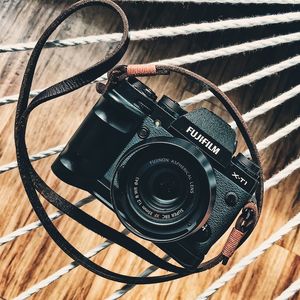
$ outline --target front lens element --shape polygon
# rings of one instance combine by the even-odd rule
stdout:
[[[171,205],[181,198],[184,188],[181,180],[180,179],[180,173],[176,170],[171,168],[162,167],[158,170],[152,170],[152,174],[149,177],[149,183],[146,183],[146,188],[148,188],[153,196],[153,198],[157,200],[159,204],[168,206]]]

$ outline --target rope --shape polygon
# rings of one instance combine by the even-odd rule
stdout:
[[[223,92],[227,92],[241,86],[248,85],[251,83],[261,79],[265,77],[268,77],[279,72],[295,66],[300,63],[300,54],[276,64],[266,67],[260,70],[238,78],[221,85],[219,87]],[[211,92],[207,91],[194,96],[179,103],[183,106],[185,106],[198,103],[202,101],[211,97]]]
[[[300,93],[300,85],[298,85],[293,88],[281,94],[275,98],[266,102],[259,106],[244,114],[243,115],[243,119],[247,122],[259,116],[264,114],[273,108],[274,108],[284,103],[288,100],[295,97],[296,96]],[[236,128],[236,124],[234,122],[230,123],[230,127]]]
[[[299,117],[287,125],[282,128],[281,128],[274,133],[270,135],[256,145],[259,151],[266,149],[268,147],[272,144],[276,142],[280,139],[286,136],[292,132],[300,127],[300,117]],[[244,155],[248,156],[249,155],[249,151],[248,150],[244,152]]]
[[[300,93],[300,84],[290,90],[267,102],[254,109],[247,113],[243,114],[243,118],[244,118],[246,122],[251,120],[260,115],[278,106],[291,98],[295,97],[296,95]],[[286,135],[299,127],[299,121],[298,119],[293,122],[285,127],[279,132],[274,133],[272,138],[270,138],[269,142],[265,140],[261,142],[260,146],[265,148],[269,145],[273,143],[282,137],[282,134]],[[60,146],[53,147],[30,156],[30,161],[35,161],[57,154],[61,152],[65,145],[58,145]],[[14,160],[13,162],[0,166],[0,174],[1,174],[16,168],[18,163]],[[234,128],[236,127],[235,123],[229,123]],[[249,155],[249,152],[245,152],[246,155]]]
[[[26,299],[34,294],[38,292],[43,288],[46,287],[56,280],[60,278],[64,275],[68,273],[72,270],[78,266],[73,262],[72,263],[64,267],[56,272],[45,279],[41,281],[22,293],[16,298],[13,300],[21,300]],[[241,260],[241,262],[250,256],[253,252],[258,253],[263,252],[273,245],[274,243],[285,235],[289,232],[300,223],[300,213],[297,215],[282,227],[276,232],[258,248],[245,258]],[[286,178],[300,167],[300,157],[294,161],[278,173],[265,182],[265,191],[271,187],[275,185]],[[134,287],[124,286],[124,291],[123,288],[117,291],[119,296],[120,297],[128,291]],[[91,253],[97,254],[102,250],[101,248],[102,244],[101,245],[87,253],[85,256],[89,255]],[[149,275],[156,270],[151,265],[149,268],[145,270],[142,274],[147,274]],[[246,261],[249,265],[254,259],[250,261]],[[164,259],[169,259],[165,255]],[[263,250],[261,249],[264,244]],[[100,249],[99,251],[95,250],[96,249]],[[89,256],[90,259],[93,255]],[[111,299],[117,299],[116,297]],[[288,172],[285,170],[288,169]],[[107,243],[108,241],[103,242]],[[272,179],[277,178],[274,180]],[[119,294],[124,293],[121,295]]]
[[[60,153],[63,149],[65,145],[61,145],[54,147],[30,156],[30,161],[36,161],[50,156],[53,155]],[[9,163],[1,166],[0,169],[0,174],[1,174],[10,170],[17,168],[18,165],[16,161]]]
[[[268,47],[278,46],[279,45],[294,42],[300,40],[300,31],[295,33],[282,35],[270,38],[267,38],[250,42],[246,42],[241,44],[225,47],[213,50],[186,55],[176,58],[166,59],[159,61],[159,64],[174,64],[174,60],[176,65],[180,65],[189,64],[210,59],[215,59],[213,58],[228,56],[245,52],[261,49]]]
[[[21,300],[29,298],[31,296],[36,293],[43,288],[49,285],[53,282],[57,280],[78,266],[78,265],[74,260],[73,262],[66,266],[60,269],[56,272],[50,276],[40,282],[36,285],[33,286],[25,292],[17,296],[14,300]],[[86,258],[90,258],[94,256],[101,251],[109,247],[112,243],[111,241],[107,240],[105,240],[105,241],[96,247],[85,254]],[[128,234],[128,230],[123,230],[122,233],[124,234]]]
[[[300,157],[297,158],[297,159],[292,162],[283,169],[266,181],[264,187],[265,185],[265,190],[267,190],[272,187],[278,184],[284,178],[286,178],[294,172],[294,171],[299,169],[300,167]]]
[[[210,4],[214,3],[215,4],[294,4],[292,5],[300,4],[300,0],[117,0],[120,2],[136,2],[153,3],[157,2],[162,3],[187,3],[203,4],[205,3]]]
[[[208,23],[192,24],[174,27],[157,28],[135,31],[131,31],[131,40],[144,40],[162,37],[172,37],[180,35],[186,35],[194,33],[259,26],[270,24],[294,22],[300,20],[300,12],[221,21]],[[293,42],[300,40],[300,32],[283,35],[212,50],[160,61],[159,63],[180,65],[187,64],[223,56],[227,56],[235,54]],[[196,299],[206,299],[273,245],[277,241],[300,224],[300,212],[298,214],[261,244],[258,248],[253,251],[211,285],[204,293]],[[299,55],[282,62],[265,68],[261,70],[226,83],[221,86],[224,91],[228,91],[240,86],[245,85],[293,66],[300,62]],[[101,42],[112,42],[120,40],[121,34],[115,33],[103,35],[82,37],[70,39],[49,41],[47,48],[83,45]],[[167,2],[216,3],[239,4],[300,4],[299,0],[121,0],[129,2]],[[263,114],[300,93],[300,84],[290,90],[254,109],[244,115],[244,119],[248,121]],[[27,298],[54,282],[78,266],[75,262],[72,262],[18,296],[18,300]],[[259,150],[263,150],[283,137],[300,127],[300,116],[298,118],[257,144]],[[265,190],[277,184],[300,168],[300,158],[298,158],[265,182]],[[41,226],[40,220],[15,231],[4,237],[0,238],[0,246]],[[0,46],[0,53],[32,50],[36,42]],[[31,156],[30,160],[35,161],[59,153],[65,145],[59,145]],[[283,292],[277,299],[287,299],[300,290],[300,278]],[[211,93],[205,92],[181,102],[183,106],[200,102],[208,97]],[[86,257],[90,258],[110,246],[113,243],[107,240],[100,245],[86,253]],[[136,285],[125,285],[106,300],[119,299]],[[17,102],[18,94],[0,99],[0,106],[6,104]],[[0,174],[18,167],[15,161],[0,168]],[[79,201],[75,205],[80,207],[93,201],[94,197],[90,196]],[[151,265],[139,276],[148,276],[158,269]],[[55,220],[64,214],[58,211],[49,216],[51,220]],[[32,97],[36,96],[42,90],[36,90],[31,92]],[[164,255],[163,260],[169,260],[170,256]],[[124,230],[123,234],[128,234],[128,230]],[[98,82],[106,78],[98,78]]]
[[[238,45],[226,47],[204,52],[199,52],[191,55],[187,55],[159,61],[154,63],[179,65],[181,64],[186,64],[198,62],[213,58],[220,57],[247,51],[247,43],[250,50],[248,51],[276,45],[273,40],[277,41],[277,45],[281,40],[281,43],[286,43],[298,40],[299,38],[299,33],[296,33],[284,36],[284,35],[272,38],[245,43]],[[227,91],[235,88],[239,86],[239,84],[246,85],[248,80],[255,81],[274,74],[291,67],[299,63],[300,55],[294,57],[273,65],[266,67],[261,70],[239,78],[222,85],[221,88],[227,87]],[[185,106],[191,104],[197,103],[211,96],[210,91],[205,93],[202,93],[181,102],[181,105]],[[0,106],[17,102],[19,95],[11,95],[0,98]],[[30,92],[30,97],[34,97],[43,90],[34,90]],[[101,76],[96,82],[106,80],[107,76]]]
[[[297,119],[291,122],[291,123],[280,129],[273,134],[269,136],[262,141],[257,144],[257,148],[260,150],[264,150],[265,149],[275,142],[291,133],[293,131],[299,128],[300,126],[300,117],[297,118]]]
[[[298,292],[299,292],[300,288],[300,279],[298,279],[290,285],[287,289],[283,291],[281,295],[276,298],[275,300],[287,300],[291,298],[293,296]]]
[[[18,101],[19,95],[17,94],[15,95],[6,96],[1,98],[0,99],[0,106],[8,104],[10,104],[14,103]],[[36,96],[45,89],[44,87],[44,89],[34,90],[31,91],[29,95],[30,98],[32,98]],[[93,84],[98,82],[102,82],[106,80],[107,80],[107,76],[106,74],[100,77],[96,80],[90,83]]]
[[[7,97],[0,98],[0,106],[13,103],[17,102],[18,100],[19,95],[17,94],[18,95],[5,96]],[[41,90],[34,90],[30,92],[30,97],[34,97],[38,95],[43,89],[39,89]]]
[[[1,246],[11,241],[15,240],[19,237],[28,233],[42,226],[41,221],[37,221],[30,224],[16,230],[7,235],[0,238],[0,246]],[[75,206],[80,207],[81,207],[93,201],[95,197],[91,196],[89,196],[83,199],[82,199],[75,203]],[[53,221],[64,215],[61,211],[58,211],[48,216]]]
[[[116,291],[109,297],[104,300],[113,300],[118,299],[135,287],[135,285],[126,284],[120,289]],[[139,276],[146,277],[155,272],[158,268],[158,267],[152,265],[146,269],[141,274],[140,272]],[[162,259],[166,260],[164,261],[169,261],[170,259],[171,258],[167,255],[165,255]]]
[[[154,28],[135,31],[130,31],[130,37],[132,41],[146,40],[151,39],[165,37],[173,37],[181,35],[187,35],[204,32],[212,32],[221,30],[247,28],[282,23],[288,23],[298,21],[300,20],[300,12],[291,12],[289,13],[277,14],[245,18],[224,20],[218,21],[199,23],[201,24],[190,24],[177,26],[173,27],[169,26],[162,28]],[[121,33],[110,33],[112,34],[95,35],[59,40],[53,40],[46,43],[45,48],[64,47],[92,44],[102,42],[115,42],[119,41],[121,37]],[[37,42],[27,42],[25,43],[19,43],[8,45],[0,45],[0,53],[24,51],[32,50]]]

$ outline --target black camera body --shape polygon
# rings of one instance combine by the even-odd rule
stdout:
[[[225,121],[208,110],[202,108],[192,112],[186,112],[173,100],[164,95],[157,103],[155,93],[136,78],[131,77],[111,86],[95,105],[52,166],[52,170],[59,178],[67,183],[88,191],[116,213],[122,223],[135,234],[154,243],[183,266],[190,268],[197,267],[213,244],[223,235],[244,205],[251,199],[258,182],[259,167],[240,153],[233,157],[236,147],[236,133]]]

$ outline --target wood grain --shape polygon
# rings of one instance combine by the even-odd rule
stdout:
[[[298,171],[266,193],[263,215],[257,228],[249,240],[234,256],[226,266],[219,266],[207,272],[164,284],[134,287],[123,299],[193,299],[215,280],[279,228],[300,210],[300,172]],[[211,299],[271,299],[278,295],[300,276],[300,231],[295,229],[217,292]],[[48,236],[42,227],[0,248],[0,299],[11,299],[72,261],[70,260]],[[215,48],[284,33],[300,31],[300,22],[286,25],[274,25],[264,28],[232,30],[227,32],[204,33],[183,37],[137,42],[132,42],[126,55],[124,62],[147,62]],[[135,29],[240,17],[296,10],[293,6],[194,5],[136,4],[121,4],[128,15],[131,28]],[[31,118],[28,134],[28,142],[30,154],[66,142],[98,98],[94,86],[89,86],[38,109]],[[18,0],[0,2],[0,45],[36,40],[50,21],[58,14],[61,9],[73,1]],[[219,84],[298,54],[300,43],[295,43],[245,54],[211,60],[186,66]],[[105,55],[114,45],[95,44],[64,49],[48,49],[44,51],[37,69],[33,88],[45,87],[72,74],[81,70]],[[78,267],[71,272],[33,296],[32,299],[104,299],[123,285],[96,276],[82,267]],[[37,219],[25,194],[16,169],[0,175],[0,237]],[[240,110],[244,112],[299,84],[299,65],[248,86],[241,87],[228,93]],[[118,25],[108,11],[86,9],[73,17],[55,33],[54,38],[64,38],[115,31]],[[299,96],[249,123],[256,142],[295,119],[300,113]],[[299,155],[300,143],[298,130],[263,151],[262,156],[265,177],[269,178]],[[0,54],[0,97],[17,93],[30,52]],[[119,247],[115,244],[95,257],[94,261],[117,272],[128,274],[137,274],[144,270],[148,265]],[[15,160],[13,129],[15,104],[0,107],[0,165]],[[104,241],[65,216],[54,222],[70,242],[85,252]],[[160,94],[165,93],[179,101],[199,91],[194,84],[178,76],[145,80]],[[55,189],[74,203],[87,194],[61,182],[49,171],[54,156],[35,163],[38,172]],[[87,212],[115,228],[121,228],[116,216],[97,201],[83,207]],[[206,106],[228,118],[216,101],[212,100]],[[140,241],[158,253],[162,253],[148,242]],[[56,210],[45,202],[45,206],[50,214]],[[213,253],[220,249],[221,242],[213,249]],[[298,294],[293,299],[300,299]]]

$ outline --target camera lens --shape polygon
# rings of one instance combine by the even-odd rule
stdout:
[[[177,138],[160,137],[148,140],[141,144],[134,146],[119,162],[112,182],[111,189],[112,202],[116,213],[125,226],[139,236],[152,241],[161,242],[174,241],[180,239],[203,226],[207,220],[214,202],[215,190],[215,179],[213,171],[207,159],[197,147],[184,140]]]
[[[152,184],[151,189],[153,192],[154,198],[158,200],[158,202],[162,204],[163,205],[168,205],[174,203],[174,201],[180,197],[181,192],[182,188],[181,186],[180,179],[178,176],[178,174],[167,169],[163,169],[165,170],[159,170],[157,173],[159,174],[154,174],[150,182]]]
[[[139,187],[141,197],[145,202],[145,203],[158,212],[164,213],[168,211],[172,211],[178,208],[184,201],[188,191],[187,192],[188,183],[182,179],[184,175],[180,170],[178,170],[173,166],[163,161],[158,167],[155,163],[147,172],[141,175]]]

